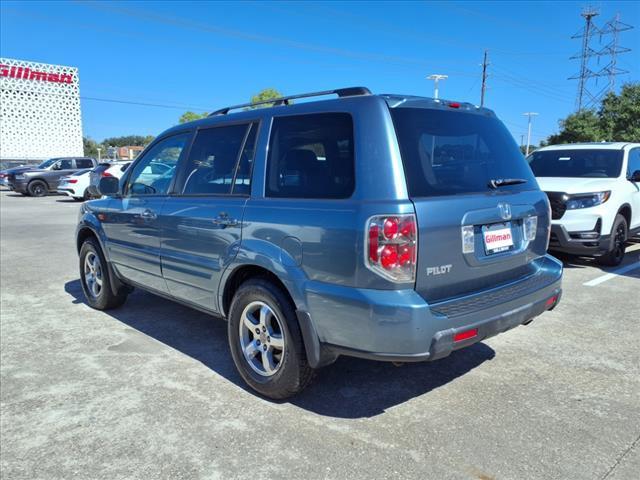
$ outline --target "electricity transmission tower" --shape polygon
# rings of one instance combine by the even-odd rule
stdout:
[[[570,59],[580,59],[580,72],[575,76],[569,78],[578,80],[578,91],[576,101],[577,111],[597,105],[606,93],[614,91],[615,87],[615,76],[629,72],[618,68],[617,63],[617,55],[631,51],[629,48],[621,47],[618,42],[620,32],[630,30],[632,26],[620,22],[618,14],[613,20],[608,22],[601,28],[597,27],[593,19],[600,14],[594,8],[587,8],[580,14],[585,20],[585,25],[581,31],[570,38],[577,39],[582,39],[582,46],[581,53],[570,57]],[[608,77],[608,84],[602,88],[597,85],[599,77]],[[610,57],[608,62],[603,68],[599,67],[601,57]],[[603,38],[610,38],[609,42],[602,46]],[[596,46],[595,37],[599,37],[599,41]],[[596,68],[593,68],[594,58],[596,62]]]

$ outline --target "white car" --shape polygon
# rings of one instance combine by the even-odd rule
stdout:
[[[92,169],[83,169],[85,170],[80,170],[60,179],[57,189],[57,193],[69,196],[78,201],[88,200],[90,197],[88,189],[90,180],[89,174]]]
[[[640,232],[640,143],[592,143],[557,145],[541,148],[527,158],[541,189],[547,193],[551,205],[552,223],[549,249],[569,254],[598,257],[599,262],[605,265],[614,266],[622,263],[628,238]]]

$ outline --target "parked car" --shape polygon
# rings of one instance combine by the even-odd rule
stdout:
[[[612,266],[620,265],[624,257],[627,239],[640,231],[640,143],[585,143],[583,144],[557,145],[542,148],[529,156],[528,160],[540,186],[548,195],[552,210],[552,220],[550,250],[576,255],[596,257],[601,264]]]
[[[0,181],[2,185],[6,186],[11,189],[12,184],[15,182],[15,175],[16,175],[25,171],[37,169],[44,170],[50,170],[55,163],[60,159],[56,158],[53,158],[44,161],[37,166],[31,165],[21,165],[8,168],[0,172]]]
[[[103,162],[93,169],[90,175],[90,182],[88,191],[90,196],[93,198],[99,197],[98,186],[100,179],[104,176],[112,176],[120,179],[131,163],[130,159],[125,161],[115,161]]]
[[[79,201],[89,200],[90,198],[88,190],[89,182],[89,175],[92,169],[82,169],[68,176],[61,178],[56,193],[72,197],[74,200]]]
[[[80,169],[93,168],[98,164],[94,158],[80,158],[70,157],[68,158],[58,158],[46,169],[32,169],[20,172],[14,175],[9,181],[11,189],[17,192],[36,197],[46,196],[49,192],[56,192],[60,179],[73,173]]]
[[[228,340],[235,365],[245,381],[258,392],[272,398],[287,398],[307,386],[315,369],[330,364],[341,354],[397,363],[434,360],[531,320],[559,304],[563,264],[546,253],[550,228],[549,203],[507,129],[490,110],[463,103],[400,95],[373,95],[365,88],[357,87],[301,96],[337,94],[337,99],[289,104],[291,97],[275,100],[275,107],[241,110],[258,104],[224,108],[204,119],[171,128],[156,138],[120,179],[102,177],[99,188],[107,197],[82,204],[77,230],[80,276],[87,303],[98,310],[121,306],[133,286],[228,319]],[[170,166],[163,175],[153,176],[154,165]]]

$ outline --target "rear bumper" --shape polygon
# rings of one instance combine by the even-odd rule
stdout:
[[[601,235],[599,230],[589,230],[577,232],[568,232],[564,225],[558,224],[553,224],[551,228],[551,235],[549,245],[549,250],[578,255],[596,256],[606,253],[610,248],[610,235]],[[580,238],[583,236],[589,236],[592,238]]]
[[[70,188],[58,188],[56,192],[59,194],[68,196],[73,197],[81,197],[81,195],[77,195],[75,191],[76,190],[74,190]]]
[[[310,329],[304,325],[304,318],[299,314],[310,364],[317,367],[341,355],[345,355],[377,360],[404,362],[429,361],[445,357],[455,350],[466,347],[529,321],[542,313],[555,307],[560,300],[561,290],[562,264],[549,255],[537,260],[537,272],[530,277],[493,289],[434,305],[429,305],[413,290],[390,291],[350,289],[350,294],[344,291],[321,292],[312,287],[307,293],[308,319],[312,324]],[[478,329],[473,337],[460,341],[453,341],[456,334]],[[310,336],[317,335],[319,352],[309,351]],[[519,289],[525,283],[531,287]],[[477,301],[489,297],[491,301]]]
[[[13,191],[20,193],[27,193],[27,183],[19,181],[16,181],[10,185],[10,189]]]

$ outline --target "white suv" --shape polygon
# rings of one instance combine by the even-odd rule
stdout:
[[[622,262],[627,239],[640,231],[640,143],[585,143],[549,146],[536,151],[527,158],[541,189],[548,194],[552,213],[552,226],[549,250],[584,256],[595,256],[604,265],[616,266]]]

